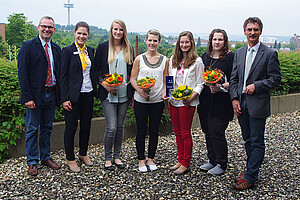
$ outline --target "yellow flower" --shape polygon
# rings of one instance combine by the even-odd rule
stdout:
[[[183,91],[187,88],[185,87],[187,86],[183,85],[177,88],[180,90]]]
[[[179,92],[178,97],[182,97],[182,93],[180,93]]]

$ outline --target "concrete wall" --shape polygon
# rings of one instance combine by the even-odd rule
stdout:
[[[287,112],[291,112],[300,109],[300,94],[292,94],[276,97],[271,97],[271,110],[272,114]],[[101,118],[95,118],[92,120],[90,140],[90,144],[95,144],[102,143],[105,131],[105,120],[102,116]],[[51,138],[51,147],[52,151],[60,150],[64,148],[63,139],[64,129],[65,127],[64,122],[55,122],[54,125]],[[18,157],[26,155],[25,148],[25,132],[21,137],[16,146],[10,146],[9,157]],[[124,139],[135,136],[136,128],[135,126],[127,127],[126,125]],[[160,130],[161,133],[172,133],[172,127],[171,123],[165,123],[161,125]],[[196,112],[193,121],[192,127],[198,127],[200,123],[199,122],[199,118]],[[76,146],[78,146],[78,133],[76,133],[75,142]]]

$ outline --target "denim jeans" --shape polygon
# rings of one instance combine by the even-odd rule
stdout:
[[[109,161],[112,160],[112,148],[114,147],[113,159],[120,159],[120,155],[122,143],[124,135],[124,124],[126,115],[130,102],[130,100],[127,101],[123,103],[111,103],[107,100],[106,100],[101,101],[101,102],[106,122],[106,130],[104,138],[105,158],[105,160]]]
[[[25,141],[27,160],[28,165],[34,164],[38,164],[39,160],[44,161],[50,159],[50,144],[51,132],[52,130],[55,111],[55,107],[56,101],[55,96],[55,92],[51,92],[46,94],[46,93],[42,94],[41,105],[33,109],[26,108],[26,123],[27,129]],[[39,142],[38,140],[39,137]]]
[[[242,132],[242,136],[245,142],[245,148],[247,157],[246,168],[247,168],[244,177],[244,179],[251,183],[255,183],[258,179],[259,169],[260,168],[264,158],[265,150],[264,135],[266,118],[254,118],[250,117],[247,107],[247,103],[246,98],[243,98],[241,105],[241,110],[242,114],[238,118],[239,123],[241,127]]]

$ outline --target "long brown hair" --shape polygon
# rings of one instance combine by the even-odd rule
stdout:
[[[182,61],[183,57],[183,53],[180,47],[180,40],[182,36],[186,36],[189,38],[191,45],[191,47],[188,53],[187,58],[184,63],[184,68],[188,68],[193,64],[194,64],[198,56],[196,52],[195,43],[193,35],[190,31],[184,31],[180,33],[176,43],[176,45],[174,49],[172,61],[172,68],[179,68],[180,66],[180,62]]]
[[[213,29],[209,36],[209,41],[207,47],[207,52],[206,56],[209,57],[211,57],[213,53],[213,51],[212,40],[215,33],[222,33],[222,34],[224,38],[224,46],[221,53],[219,57],[221,59],[225,59],[227,55],[229,52],[229,43],[227,34],[224,30],[220,29]]]

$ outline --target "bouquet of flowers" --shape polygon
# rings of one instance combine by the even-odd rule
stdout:
[[[151,90],[150,88],[152,88],[155,84],[155,78],[150,77],[146,76],[147,77],[137,80],[137,86],[145,91],[148,95],[148,98],[147,96],[146,101],[149,101],[150,99],[149,94]]]
[[[203,71],[203,75],[202,78],[206,84],[210,85],[214,85],[223,77],[224,73],[222,70],[215,68],[217,69],[213,69],[209,68],[204,72]]]
[[[186,100],[192,95],[193,89],[192,90],[189,86],[183,85],[175,89],[171,90],[171,94],[173,99],[178,100]]]
[[[117,89],[117,87],[123,84],[124,80],[123,75],[120,75],[116,73],[112,74],[106,74],[103,80],[103,77],[102,80],[100,79],[101,82],[106,85],[112,88]],[[112,94],[115,96],[118,94],[115,92]]]

